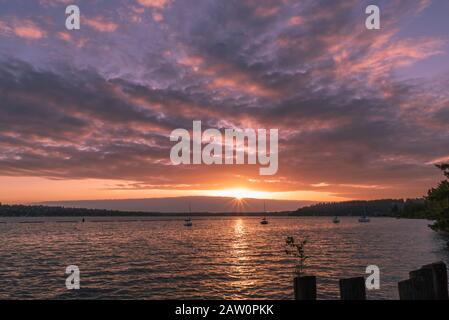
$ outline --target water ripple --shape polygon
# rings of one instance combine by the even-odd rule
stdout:
[[[91,219],[99,222],[76,223],[72,222],[62,223],[63,218],[36,218],[31,220],[46,223],[21,223],[19,218],[2,219],[6,224],[0,224],[0,299],[47,299],[291,299],[293,294],[292,283],[294,259],[285,255],[284,242],[286,236],[309,237],[307,253],[310,257],[307,272],[318,276],[318,291],[320,299],[338,299],[338,279],[347,277],[363,275],[367,265],[375,264],[381,268],[381,290],[367,292],[370,299],[397,299],[397,281],[407,278],[408,272],[424,264],[440,260],[448,263],[449,257],[445,244],[446,239],[427,228],[428,221],[382,218],[374,219],[368,224],[359,224],[356,218],[343,218],[339,225],[333,225],[330,218],[270,218],[270,224],[262,226],[256,218],[227,218],[203,218],[195,220],[192,228],[183,228],[181,219],[167,218],[120,221],[116,219]],[[81,273],[81,291],[68,291],[65,287],[65,267],[73,264],[79,266]]]

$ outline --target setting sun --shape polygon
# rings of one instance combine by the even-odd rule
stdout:
[[[106,0],[84,1],[58,0],[0,0],[0,300],[16,301],[29,300],[111,300],[119,313],[121,301],[137,300],[142,307],[172,319],[283,318],[304,313],[302,300],[311,302],[310,311],[351,312],[350,300],[449,300],[447,270],[449,266],[449,94],[449,0],[239,0]],[[325,300],[343,301],[329,308],[314,306]],[[417,303],[403,308],[411,312]]]
[[[247,198],[256,198],[254,199],[263,198],[267,198],[271,197],[269,192],[256,191],[244,188],[234,188],[236,189],[232,189],[218,190],[213,192],[215,196],[233,197],[234,198],[238,200],[241,200]]]

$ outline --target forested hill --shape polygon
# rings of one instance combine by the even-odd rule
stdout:
[[[424,205],[424,199],[409,199],[405,200],[401,199],[383,199],[381,200],[336,202],[328,203],[321,203],[301,208],[294,212],[292,215],[305,216],[360,216],[366,213],[369,216],[404,216],[404,213],[408,212]]]
[[[205,216],[261,216],[262,212],[224,212],[220,213],[214,212],[192,212],[188,213],[178,212],[155,212],[133,211],[120,211],[116,210],[94,209],[50,206],[36,205],[2,205],[0,202],[0,217],[72,217],[135,217],[186,216],[198,217]],[[263,213],[263,215],[270,216],[288,216],[291,211],[286,211],[284,212],[271,212]]]

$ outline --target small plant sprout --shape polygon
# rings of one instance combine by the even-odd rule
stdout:
[[[297,263],[295,266],[295,274],[300,277],[303,273],[305,267],[306,261],[306,260],[310,257],[306,255],[305,251],[305,247],[307,243],[307,238],[305,238],[299,241],[296,241],[294,237],[290,236],[286,238],[286,243],[285,250],[287,255],[290,255],[296,258],[297,258]]]

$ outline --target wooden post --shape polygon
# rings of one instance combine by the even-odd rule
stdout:
[[[446,264],[443,262],[437,262],[432,264],[426,265],[421,268],[428,269],[432,270],[433,276],[434,298],[437,300],[449,300],[448,293],[448,280]]]
[[[341,300],[366,300],[365,279],[362,277],[355,277],[357,278],[340,279],[339,283],[340,289],[340,294]]]
[[[414,290],[413,289],[412,281],[410,279],[408,280],[400,281],[398,284],[399,295],[399,299],[402,300],[415,300]]]
[[[435,300],[435,292],[433,280],[433,272],[431,268],[420,268],[422,269],[415,270],[410,272],[410,278],[412,286],[414,293],[414,300]]]
[[[435,299],[435,293],[433,283],[433,274],[432,269],[428,268],[424,268],[410,272],[410,279],[399,282],[398,287],[400,300],[431,300]]]
[[[314,276],[302,276],[300,277],[295,277],[294,280],[294,290],[295,300],[316,300],[316,292],[317,294],[316,285],[316,277]]]

